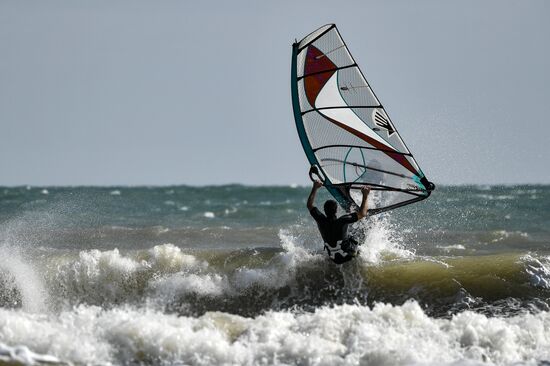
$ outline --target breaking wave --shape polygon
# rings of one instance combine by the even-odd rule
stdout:
[[[534,255],[505,254],[469,257],[431,257],[417,256],[389,241],[377,253],[375,247],[362,253],[358,259],[343,266],[334,266],[323,252],[307,249],[299,236],[294,236],[290,230],[280,230],[281,248],[261,248],[230,250],[197,250],[183,249],[171,244],[158,245],[146,250],[127,251],[111,250],[86,250],[78,252],[60,251],[44,260],[39,271],[15,256],[0,267],[0,300],[3,307],[20,308],[31,312],[48,311],[63,311],[79,305],[98,306],[108,309],[123,305],[142,306],[187,316],[197,316],[209,311],[221,311],[246,316],[256,316],[270,310],[293,310],[311,311],[320,306],[355,304],[371,306],[379,302],[402,304],[409,299],[414,299],[432,316],[447,317],[460,311],[474,309],[487,315],[514,314],[528,308],[547,310],[544,299],[550,296],[550,270],[548,258]],[[374,241],[376,230],[368,240]]]

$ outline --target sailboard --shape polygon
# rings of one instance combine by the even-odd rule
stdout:
[[[376,96],[348,49],[335,24],[328,24],[314,31],[293,45],[291,79],[292,99],[295,121],[299,137],[310,164],[317,168],[316,174],[322,181],[327,189],[343,208],[349,210],[360,205],[361,196],[358,190],[365,185],[371,188],[369,199],[369,214],[376,214],[426,199],[435,187],[425,176],[401,137],[382,104]]]

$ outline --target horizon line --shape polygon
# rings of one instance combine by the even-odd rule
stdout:
[[[283,184],[258,184],[236,183],[206,184],[187,184],[183,183],[181,184],[115,184],[111,185],[95,184],[85,185],[87,184],[74,184],[60,185],[56,184],[50,185],[21,184],[11,185],[0,185],[0,189],[21,188],[29,189],[36,188],[165,188],[180,187],[197,188],[220,187],[237,186],[255,188],[267,187],[282,188],[306,188],[310,187],[310,184],[299,184],[295,183]],[[463,183],[451,184],[437,183],[435,187],[466,187],[470,186],[477,187],[502,187],[525,186],[550,186],[550,182],[545,183]]]

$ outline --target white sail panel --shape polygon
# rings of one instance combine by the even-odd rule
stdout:
[[[346,68],[338,71],[338,89],[343,98],[348,106],[355,106],[359,105],[368,106],[380,106],[380,103],[372,91],[368,83],[367,83],[358,67],[352,67],[350,68]]]
[[[334,26],[332,25],[334,24],[328,24],[322,27],[321,27],[308,35],[302,39],[299,43],[299,47],[310,42],[320,35],[328,29]]]
[[[392,147],[383,139],[371,129],[354,113],[352,109],[346,108],[336,108],[332,109],[324,109],[320,110],[321,114],[333,121],[341,123],[360,133],[368,136],[378,141],[391,149]],[[338,79],[338,73],[334,73],[333,75],[326,83],[319,93],[315,102],[315,107],[318,108],[343,107],[347,107],[347,105],[340,94],[337,81]]]

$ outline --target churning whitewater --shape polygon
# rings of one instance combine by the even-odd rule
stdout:
[[[483,186],[443,187],[427,202],[375,216],[353,227],[363,244],[358,260],[336,267],[323,252],[320,237],[304,206],[308,187],[253,187],[239,186],[199,187],[163,187],[60,188],[42,187],[0,188],[0,364],[205,365],[223,364],[308,365],[409,365],[544,364],[550,361],[550,228],[550,186]]]

